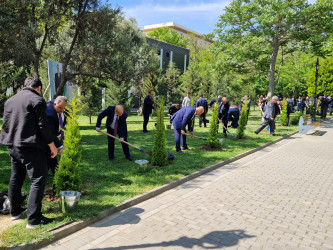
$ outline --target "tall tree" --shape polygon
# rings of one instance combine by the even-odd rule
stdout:
[[[306,0],[255,0],[251,1],[245,0],[233,0],[229,6],[225,8],[225,13],[221,16],[217,25],[216,34],[218,38],[218,44],[227,54],[236,58],[236,60],[231,60],[235,63],[239,57],[241,58],[235,67],[245,68],[249,65],[245,63],[262,58],[269,61],[269,78],[268,96],[272,96],[274,92],[276,64],[279,50],[282,46],[295,41],[303,41],[308,40],[311,35],[311,31],[315,30],[314,25],[317,29],[318,34],[323,30],[325,25],[319,18],[316,23],[308,21],[306,16],[309,6]],[[319,14],[320,8],[312,8],[312,11],[317,11],[314,15]],[[325,21],[330,20],[328,17]]]

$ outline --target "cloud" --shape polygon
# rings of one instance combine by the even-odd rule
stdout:
[[[218,20],[219,15],[221,15],[225,6],[229,4],[231,0],[221,0],[223,1],[193,3],[193,1],[179,1],[176,5],[175,3],[169,4],[157,4],[150,1],[134,6],[128,7],[123,9],[126,16],[136,18],[141,28],[145,25],[169,22],[176,22],[182,25],[202,33],[208,33],[213,31],[214,27]]]

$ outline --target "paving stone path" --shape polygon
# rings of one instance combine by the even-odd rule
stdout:
[[[266,148],[260,151],[186,183],[145,202],[109,217],[50,245],[48,249],[190,249],[325,249],[333,249],[333,121],[329,121],[318,130],[328,131],[323,136],[297,135]]]

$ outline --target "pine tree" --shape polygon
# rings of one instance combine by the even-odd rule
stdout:
[[[81,104],[80,99],[75,92],[72,99],[68,101],[69,103],[66,109],[67,111],[66,117],[67,119],[66,127],[64,131],[65,136],[64,143],[65,148],[62,155],[55,173],[55,179],[56,193],[67,190],[80,191],[82,183],[81,178],[80,164],[81,158],[81,154],[82,150],[80,144],[81,138],[78,121],[79,117],[78,113],[80,112],[82,108],[80,108]]]
[[[242,104],[241,114],[239,122],[239,127],[237,129],[237,138],[240,139],[244,137],[244,134],[248,120],[247,117],[247,111],[248,101],[244,101],[243,106]]]
[[[281,125],[284,126],[288,126],[287,121],[287,105],[288,105],[286,100],[284,97],[282,104],[283,108],[282,109],[282,113],[280,119]]]
[[[164,122],[164,99],[162,98],[161,97],[158,103],[157,115],[156,126],[156,130],[154,138],[154,144],[151,163],[155,166],[166,166],[168,162],[168,155],[166,147],[165,127]]]
[[[211,120],[211,124],[209,132],[208,142],[211,148],[216,148],[219,146],[218,137],[218,104],[215,104],[214,107],[212,116]]]

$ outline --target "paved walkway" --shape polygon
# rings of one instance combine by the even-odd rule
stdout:
[[[189,249],[201,249],[205,248],[216,249],[224,248],[229,249],[333,249],[333,120],[319,129],[328,132],[322,136],[298,135],[282,141],[265,149],[184,184],[136,206],[116,214],[63,239],[49,246],[48,249]]]

